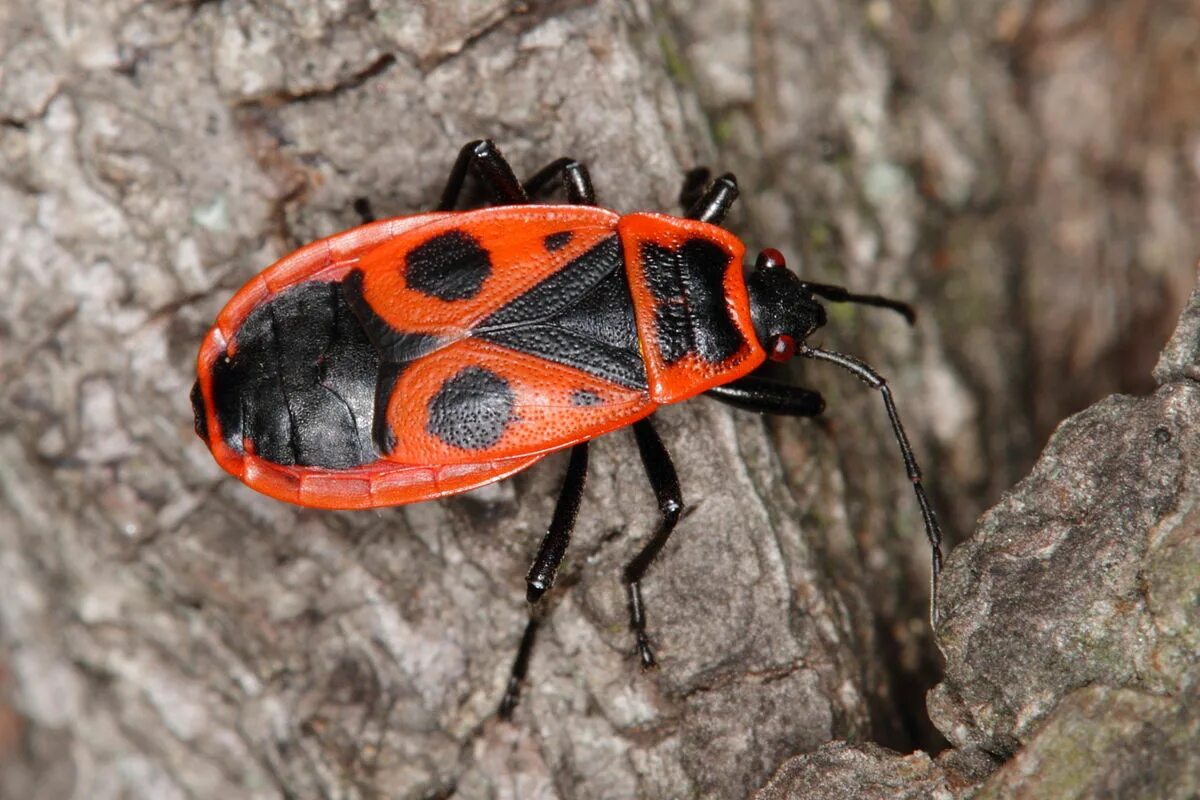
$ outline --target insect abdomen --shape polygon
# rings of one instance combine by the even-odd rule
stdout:
[[[280,465],[343,469],[370,463],[379,457],[372,439],[379,356],[345,299],[342,282],[309,281],[286,289],[253,310],[237,332],[233,345],[212,364],[212,392],[215,414],[226,444],[239,453],[251,452],[268,461]]]

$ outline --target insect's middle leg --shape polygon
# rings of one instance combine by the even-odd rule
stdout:
[[[523,189],[531,199],[548,186],[553,179],[560,176],[566,193],[568,203],[575,205],[596,205],[595,194],[588,169],[583,163],[568,157],[561,157],[548,164],[524,182]]]
[[[551,523],[527,575],[527,599],[529,606],[529,618],[510,675],[506,691],[499,708],[501,718],[509,718],[518,701],[522,684],[526,676],[532,650],[542,618],[542,612],[539,601],[552,586],[567,549],[576,520],[584,489],[588,467],[588,443],[584,442],[572,447],[570,460]]]
[[[678,198],[679,205],[685,214],[697,203],[702,196],[711,178],[711,171],[708,167],[701,166],[690,169],[685,173]]]
[[[670,457],[650,419],[646,418],[633,425],[641,459],[657,500],[661,516],[658,527],[648,543],[624,569],[624,580],[627,589],[631,629],[635,636],[637,652],[644,668],[652,667],[656,664],[646,631],[646,619],[640,584],[647,570],[667,542],[679,519],[683,506],[678,477]]]
[[[705,191],[695,194],[695,185],[698,180],[706,180],[708,173],[706,169],[702,171],[692,170],[685,179],[684,188],[681,192],[681,200],[689,199],[687,195],[696,197],[684,216],[715,225],[721,225],[739,193],[735,176],[731,172],[719,176]]]
[[[731,173],[725,173],[710,184],[711,172],[707,167],[697,167],[690,170],[685,174],[679,195],[679,202],[687,218],[695,219],[717,225],[721,224],[739,194],[735,176]]]

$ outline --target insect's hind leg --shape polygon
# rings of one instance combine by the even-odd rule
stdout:
[[[527,671],[532,651],[543,616],[540,600],[552,586],[567,549],[577,516],[584,489],[588,467],[588,442],[572,447],[570,460],[551,523],[527,575],[527,599],[529,606],[529,618],[516,656],[514,660],[506,690],[498,711],[501,718],[508,719],[516,706]]]
[[[494,203],[508,205],[528,203],[531,197],[543,190],[555,177],[561,176],[569,204],[596,205],[595,195],[589,172],[584,164],[568,157],[557,159],[539,170],[523,184],[518,180],[512,168],[492,140],[474,140],[461,148],[435,211],[453,211],[458,204],[468,173],[474,168],[476,174],[486,187]],[[368,198],[360,197],[355,200],[353,206],[364,225],[377,219]]]
[[[625,567],[623,577],[627,589],[631,629],[636,639],[636,649],[643,668],[654,667],[656,662],[646,632],[646,619],[640,584],[648,569],[667,542],[679,519],[683,508],[681,492],[676,471],[669,455],[650,419],[646,418],[633,424],[633,428],[642,462],[656,497],[661,515],[658,527],[646,545]]]
[[[461,149],[452,168],[436,211],[453,211],[457,204],[468,172],[473,168],[476,174],[491,195],[494,202],[501,205],[511,205],[527,203],[528,197],[510,166],[492,140],[483,139],[469,142]]]
[[[377,218],[370,200],[364,196],[360,196],[354,200],[352,206],[355,212],[360,218],[361,224],[367,224],[376,221]]]
[[[501,205],[527,204],[531,197],[543,190],[555,177],[561,176],[569,204],[596,205],[595,195],[589,172],[584,164],[571,158],[563,157],[555,160],[538,171],[522,184],[517,178],[512,168],[492,140],[474,140],[461,149],[446,184],[436,211],[453,211],[458,203],[467,175],[472,168],[488,190],[494,202]]]

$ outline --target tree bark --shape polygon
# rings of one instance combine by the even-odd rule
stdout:
[[[951,541],[965,539],[975,516],[1026,471],[1056,420],[1113,390],[1151,391],[1150,368],[1194,279],[1196,188],[1195,38],[1187,2],[980,2],[955,6],[774,0],[541,2],[136,3],[0,2],[0,268],[9,298],[0,310],[0,688],[0,797],[731,797],[785,791],[809,769],[910,776],[914,793],[981,781],[1032,734],[966,714],[974,680],[962,630],[996,620],[995,603],[970,600],[981,562],[964,554],[948,573],[950,619],[945,630],[951,673],[935,704],[936,721],[957,749],[936,762],[838,742],[941,747],[921,701],[940,669],[925,617],[928,548],[879,398],[837,371],[809,366],[784,375],[827,394],[827,422],[766,421],[701,399],[655,415],[679,470],[687,511],[644,586],[660,670],[642,674],[632,658],[620,570],[653,528],[656,509],[630,437],[622,432],[597,443],[582,513],[514,722],[494,717],[524,621],[524,573],[549,520],[565,460],[557,455],[509,481],[461,497],[376,512],[332,513],[298,509],[258,496],[221,472],[193,436],[187,398],[199,339],[235,288],[295,246],[356,224],[354,200],[368,197],[379,215],[418,213],[434,203],[458,146],[473,137],[494,137],[522,175],[565,153],[588,163],[602,203],[620,210],[675,210],[682,171],[699,163],[738,173],[743,195],[729,226],[754,249],[777,246],[804,276],[915,301],[922,315],[915,329],[885,312],[835,305],[821,343],[865,357],[890,379]],[[1069,692],[1074,677],[1038,699]]]

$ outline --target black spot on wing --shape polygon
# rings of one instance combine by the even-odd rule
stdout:
[[[554,252],[566,246],[573,239],[574,235],[572,231],[566,230],[547,235],[544,240],[545,249],[550,252]]]
[[[404,277],[407,286],[426,295],[445,301],[470,299],[478,294],[492,269],[490,255],[473,236],[461,230],[453,229],[433,237],[409,251],[405,258]]]
[[[572,392],[570,400],[572,405],[576,407],[589,407],[598,406],[603,403],[603,398],[594,392],[584,389],[577,389]]]
[[[484,450],[496,444],[513,419],[515,397],[507,381],[499,375],[483,367],[474,366],[463,369],[453,377],[446,380],[429,403],[427,431],[450,446],[468,450]]]
[[[745,343],[732,318],[724,298],[724,278],[732,259],[722,248],[704,239],[688,239],[676,250],[648,242],[642,243],[640,251],[647,283],[656,301],[656,329],[659,349],[665,363],[671,366],[692,352],[708,363],[719,363],[734,355]]]

